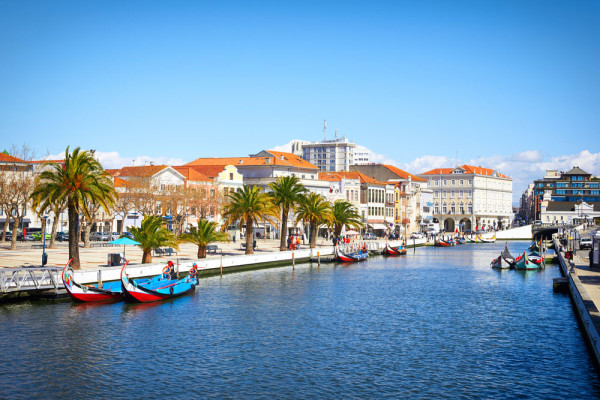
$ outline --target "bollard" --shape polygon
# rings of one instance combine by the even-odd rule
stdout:
[[[103,286],[101,274],[101,270],[98,270],[98,288],[101,289],[102,289]]]
[[[292,257],[293,269],[295,269],[295,255],[296,254],[292,253]]]
[[[317,253],[318,257],[318,267],[320,267],[320,252]]]

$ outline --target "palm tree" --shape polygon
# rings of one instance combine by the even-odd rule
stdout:
[[[246,254],[253,254],[253,227],[255,223],[262,222],[271,222],[275,219],[278,219],[279,210],[273,203],[272,197],[263,192],[261,187],[255,186],[245,186],[228,195],[228,203],[224,206],[223,216],[225,219],[224,226],[227,226],[238,221],[246,227]]]
[[[278,178],[276,182],[271,183],[269,186],[272,191],[271,195],[273,199],[273,203],[281,209],[281,221],[280,244],[280,251],[287,250],[286,241],[288,220],[289,212],[294,209],[301,199],[302,195],[306,192],[306,188],[300,182],[299,178],[295,176],[284,176]]]
[[[140,243],[140,247],[143,249],[142,263],[152,263],[152,257],[151,253],[153,249],[165,246],[169,246],[178,249],[178,242],[175,234],[163,226],[165,224],[161,216],[147,216],[142,222],[140,227],[130,227],[129,230],[132,234],[135,240]]]
[[[206,258],[206,246],[212,242],[221,242],[228,241],[228,234],[217,230],[218,224],[215,222],[209,221],[205,219],[198,220],[198,227],[189,226],[189,233],[183,234],[180,239],[180,241],[196,244],[198,246],[197,259]]]
[[[99,163],[90,152],[76,148],[70,154],[68,146],[65,153],[64,165],[52,162],[46,163],[43,171],[36,177],[36,186],[30,198],[44,210],[66,201],[68,211],[69,229],[69,256],[72,260],[71,265],[76,269],[80,269],[79,246],[79,213],[91,217],[87,204],[97,204],[108,213],[115,203],[118,196],[114,188],[112,180]]]
[[[315,248],[316,244],[317,230],[319,225],[330,222],[332,211],[331,206],[325,197],[319,194],[310,193],[303,197],[296,210],[297,219],[309,224],[310,228],[310,248]]]
[[[336,238],[340,236],[342,229],[344,225],[348,228],[360,229],[363,225],[362,220],[355,206],[350,202],[343,200],[336,200],[332,208],[332,212],[331,216],[330,225]]]

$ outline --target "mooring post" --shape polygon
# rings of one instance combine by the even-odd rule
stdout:
[[[416,252],[416,238],[413,237],[413,254],[417,253]]]
[[[223,273],[223,257],[221,254],[220,261],[220,274],[222,277]]]
[[[101,270],[98,270],[97,277],[98,275],[98,288],[102,289],[103,286],[101,274]]]
[[[293,265],[293,269],[295,269],[295,255],[296,254],[292,253],[292,259]]]
[[[318,258],[318,267],[320,267],[320,252],[317,252]]]

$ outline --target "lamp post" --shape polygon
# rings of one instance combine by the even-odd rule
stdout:
[[[48,220],[48,216],[46,215],[43,216],[44,222],[44,230],[42,234],[43,234],[43,247],[42,262],[42,266],[45,266],[47,262],[47,255],[45,252],[46,231],[47,222]]]

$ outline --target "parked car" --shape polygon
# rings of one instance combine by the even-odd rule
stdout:
[[[123,235],[121,236],[127,237],[131,239],[134,239],[133,234],[130,232],[123,232]]]
[[[590,238],[583,238],[581,239],[580,240],[580,249],[591,249],[592,245],[592,239]]]
[[[8,231],[6,232],[5,241],[11,241],[12,239],[12,232],[10,231]]]
[[[424,235],[422,233],[418,232],[412,232],[410,238],[413,239],[419,239],[424,237]]]
[[[108,241],[109,239],[109,235],[101,232],[91,232],[90,235],[90,240],[93,241]]]
[[[69,240],[69,236],[68,232],[57,232],[56,235],[56,240],[61,241],[67,241]]]
[[[363,240],[374,240],[378,238],[373,234],[374,233],[369,232],[367,233],[365,233],[363,237]]]

